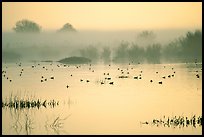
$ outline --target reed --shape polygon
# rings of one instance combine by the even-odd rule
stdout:
[[[38,98],[33,98],[32,96],[28,97],[21,97],[18,95],[13,95],[11,92],[11,96],[10,94],[9,99],[5,98],[6,99],[2,100],[2,108],[8,108],[21,109],[28,108],[26,109],[33,108],[37,108],[39,109],[41,107],[47,108],[45,107],[50,106],[51,108],[55,108],[54,107],[59,105],[59,101],[53,100],[55,99],[49,100],[42,100]]]
[[[180,116],[166,117],[165,116],[162,118],[158,119],[154,119],[151,121],[141,122],[141,124],[145,124],[156,125],[158,127],[163,125],[165,127],[180,127],[178,128],[192,126],[195,128],[198,126],[202,126],[202,116],[197,116],[196,118],[196,115],[194,115],[190,117],[185,116],[184,118],[184,116]]]

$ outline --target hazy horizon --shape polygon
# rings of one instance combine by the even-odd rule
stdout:
[[[180,134],[202,134],[202,10],[202,2],[2,2],[2,126],[2,134],[27,135],[49,135],[102,134],[132,134],[136,135],[157,134],[167,134],[171,135]]]
[[[49,31],[56,30],[62,27],[67,22],[71,24],[78,30],[108,31],[113,30],[113,31],[120,30],[132,30],[139,29],[143,30],[162,29],[198,29],[202,28],[202,2],[170,2],[172,3],[164,2],[121,2],[84,2],[67,2],[63,3],[59,2],[39,2],[2,2],[2,32],[11,31],[17,21],[24,19],[27,19],[35,22],[41,26],[43,31]]]
[[[202,2],[147,2],[107,2],[67,2],[63,3],[43,2],[42,3],[36,2],[10,2],[12,3],[4,2],[2,4],[2,40],[2,46],[4,53],[4,59],[11,57],[15,60],[18,56],[24,59],[40,58],[43,59],[56,59],[68,56],[78,55],[79,56],[86,56],[95,60],[100,59],[103,54],[107,54],[109,58],[121,60],[131,59],[140,60],[139,57],[149,60],[154,57],[158,58],[155,60],[160,60],[160,52],[170,60],[173,56],[177,61],[178,56],[182,61],[181,55],[186,57],[187,55],[191,54],[191,58],[200,58],[202,46],[201,40],[200,39],[202,35]],[[68,31],[70,33],[58,33],[58,32]],[[171,52],[171,56],[168,55],[170,51]],[[36,34],[28,34],[33,32]],[[152,57],[148,57],[150,53]],[[11,56],[16,55],[16,57]]]

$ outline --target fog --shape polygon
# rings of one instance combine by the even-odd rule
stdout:
[[[86,57],[91,59],[93,63],[110,63],[111,61],[117,63],[127,63],[131,62],[136,63],[140,62],[149,63],[176,62],[192,61],[196,59],[202,62],[202,32],[193,30],[179,29],[178,30],[174,29],[175,30],[148,30],[114,31],[89,31],[87,30],[67,33],[47,32],[35,33],[37,34],[27,33],[2,32],[2,57],[4,62],[32,61],[37,61],[50,60],[57,61],[65,57],[78,56]]]

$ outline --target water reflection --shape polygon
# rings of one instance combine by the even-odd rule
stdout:
[[[24,95],[20,92],[15,94],[11,93],[9,96],[2,99],[2,110],[6,112],[9,112],[10,116],[8,117],[11,119],[11,123],[7,122],[10,126],[11,134],[18,134],[16,135],[24,134],[29,135],[34,133],[35,135],[36,130],[40,130],[36,126],[43,123],[43,121],[39,121],[36,117],[36,113],[39,113],[39,111],[43,111],[43,109],[52,110],[52,109],[56,109],[56,107],[61,105],[66,108],[66,105],[70,106],[75,103],[69,96],[68,100],[64,100],[64,105],[58,101],[45,99],[44,100],[31,94],[30,96],[24,94]],[[44,131],[47,131],[47,134],[51,133],[51,131],[52,131],[57,134],[61,134],[68,133],[63,129],[64,123],[67,118],[71,116],[71,114],[67,116],[63,118],[60,117],[62,116],[56,116],[58,117],[45,121],[45,124],[44,122],[45,127]],[[54,113],[51,113],[43,116],[49,116]]]
[[[68,100],[64,100],[63,103],[63,105],[68,105],[69,110],[71,106],[72,105],[73,105],[77,103],[76,99],[75,101],[73,100],[69,97],[68,96]]]
[[[23,111],[25,110],[22,110],[10,109],[10,112],[12,120],[11,129],[13,129],[17,135],[24,134],[29,135],[33,133],[31,132],[34,128],[34,120],[31,115],[29,111],[27,110]]]
[[[130,64],[120,64],[102,65],[98,64],[75,66],[66,66],[53,62],[53,65],[42,63],[32,68],[33,63],[22,63],[20,67],[15,64],[8,64],[3,66],[2,79],[2,119],[3,133],[8,134],[98,134],[106,133],[115,134],[125,133],[130,134],[158,134],[162,132],[169,134],[200,134],[202,125],[201,121],[202,117],[196,117],[194,122],[187,124],[191,117],[188,117],[191,112],[197,116],[201,115],[202,97],[202,64],[197,63],[197,67],[195,64],[138,64],[134,65]],[[167,116],[172,113],[177,116],[176,119],[172,117],[165,117],[160,123],[160,119],[148,120],[161,115]],[[146,122],[153,127],[146,126],[140,127],[135,125],[139,124],[141,120]],[[172,130],[165,127],[180,127],[185,128],[185,131]],[[186,117],[178,115],[184,113],[188,116],[186,121]],[[7,114],[8,110],[12,111],[12,116]],[[12,78],[12,82],[6,79],[6,77]],[[186,127],[196,127],[192,130]],[[70,113],[74,115],[71,118],[69,115]],[[157,126],[162,128],[155,130]],[[70,88],[65,88],[67,84]],[[24,90],[26,94],[22,95]],[[18,75],[21,71],[21,76]]]
[[[12,121],[13,122],[11,128],[13,128],[17,135],[19,135],[22,130],[23,127],[22,126],[20,122],[20,112],[16,113],[14,114],[16,115],[12,115],[12,111],[11,113],[12,117],[11,115]]]
[[[64,121],[68,119],[71,115],[70,113],[68,116],[64,118],[60,118],[60,116],[55,117],[51,119],[48,119],[48,117],[45,123],[45,128],[47,132],[47,134],[53,133],[50,131],[52,131],[56,134],[58,135],[63,134],[68,134],[68,133],[67,131],[63,129],[64,123]]]
[[[33,119],[30,118],[32,117],[28,114],[25,114],[25,127],[26,135],[27,135],[31,134],[31,132],[34,128],[33,125]]]
[[[11,128],[12,134],[23,135],[30,135],[36,130],[38,130],[38,127],[36,127],[38,124],[42,122],[35,119],[35,114],[32,112],[28,110],[18,110],[12,109],[11,111],[10,109],[11,119],[12,117],[12,122],[10,128]],[[47,114],[46,116],[46,120],[44,123],[44,130],[47,131],[47,134],[53,134],[53,133],[58,135],[63,134],[69,134],[64,128],[65,121],[72,115],[70,113],[69,115],[65,117],[61,116],[51,116],[49,119]]]

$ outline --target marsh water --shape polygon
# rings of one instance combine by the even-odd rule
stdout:
[[[2,134],[202,134],[202,126],[194,126],[173,127],[157,126],[149,124],[140,124],[145,121],[151,121],[155,118],[159,119],[165,117],[181,116],[190,117],[194,115],[198,116],[202,116],[202,63],[155,64],[112,64],[102,65],[104,64],[65,65],[55,62],[25,62],[20,63],[2,63],[2,70],[7,72],[2,75],[2,100],[6,101],[12,96],[16,96],[20,98],[31,98],[43,100],[54,100],[60,103],[53,107],[51,106],[35,108],[20,108],[18,109],[6,107],[2,107]],[[198,73],[199,77],[196,76]]]

